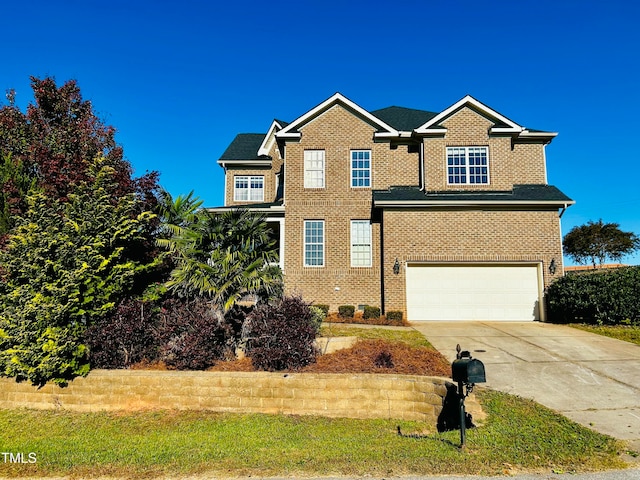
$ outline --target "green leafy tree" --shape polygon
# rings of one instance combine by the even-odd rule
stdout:
[[[634,233],[621,231],[618,223],[604,223],[601,219],[597,222],[590,221],[584,225],[575,227],[563,238],[563,248],[565,254],[581,264],[591,263],[595,269],[597,264],[603,265],[607,259],[619,261],[625,256],[632,253],[640,248],[640,239]]]
[[[229,310],[239,299],[247,295],[256,295],[262,299],[280,295],[282,291],[282,276],[279,267],[273,265],[277,260],[277,250],[264,217],[242,209],[237,209],[218,214],[211,213],[205,210],[197,210],[197,200],[179,197],[174,203],[181,203],[184,208],[178,208],[177,204],[173,210],[186,212],[186,220],[174,216],[173,223],[165,225],[171,236],[158,239],[158,244],[170,252],[175,266],[167,283],[168,288],[181,296],[189,297],[202,296],[209,298],[216,309],[222,314]]]
[[[63,385],[77,376],[89,373],[88,350],[81,340],[86,327],[113,310],[117,302],[133,289],[137,277],[157,267],[159,258],[146,263],[140,260],[139,245],[147,241],[146,234],[154,215],[147,211],[138,214],[137,200],[133,194],[117,196],[116,171],[103,158],[92,162],[87,181],[81,183],[66,201],[53,200],[40,192],[28,197],[28,208],[9,237],[6,249],[0,253],[1,276],[0,289],[0,375],[14,378],[18,381],[28,380],[39,387],[50,381]]]

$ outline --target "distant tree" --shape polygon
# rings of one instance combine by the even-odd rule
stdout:
[[[46,194],[48,198],[66,200],[78,185],[89,180],[91,162],[96,158],[100,158],[113,169],[116,188],[113,193],[116,198],[132,193],[138,194],[141,211],[153,208],[157,186],[157,173],[153,172],[137,179],[132,178],[132,166],[123,157],[123,149],[115,142],[115,128],[104,123],[96,114],[90,101],[84,100],[76,82],[71,80],[58,87],[54,79],[49,77],[42,79],[30,77],[35,102],[29,105],[24,114],[15,104],[15,92],[10,90],[7,94],[9,104],[0,108],[0,199],[0,215],[4,215],[4,220],[0,219],[0,234],[6,233],[12,222],[7,216],[18,216],[26,211],[26,197],[34,183]]]
[[[140,257],[140,245],[147,240],[145,234],[155,215],[149,212],[136,213],[138,209],[136,197],[132,194],[117,197],[115,193],[119,188],[117,173],[105,160],[97,159],[90,163],[87,181],[79,184],[74,192],[69,192],[67,200],[51,199],[41,192],[28,197],[28,208],[8,237],[7,245],[0,255],[0,376],[14,377],[17,381],[28,380],[39,387],[50,381],[62,385],[78,376],[85,375],[89,372],[88,350],[82,340],[85,329],[99,319],[113,311],[117,303],[135,287],[137,278],[156,268],[160,259],[147,261]]]
[[[563,238],[563,245],[564,253],[580,264],[585,264],[589,261],[595,269],[597,264],[603,265],[607,259],[619,261],[625,256],[632,253],[640,248],[640,239],[634,233],[621,231],[618,223],[603,223],[601,218],[598,222],[590,221],[584,225],[575,227]]]

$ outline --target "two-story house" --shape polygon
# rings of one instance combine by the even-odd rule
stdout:
[[[409,321],[442,320],[544,320],[544,290],[553,279],[563,274],[560,216],[573,201],[547,182],[545,147],[557,134],[527,129],[468,95],[440,113],[391,106],[370,112],[338,93],[289,123],[275,119],[266,133],[238,135],[217,162],[225,170],[225,206],[215,210],[241,207],[265,213],[278,240],[286,290],[314,303],[329,304],[333,312],[342,304],[379,306],[384,311],[401,310]]]

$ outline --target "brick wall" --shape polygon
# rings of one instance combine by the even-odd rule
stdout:
[[[454,385],[444,378],[416,376],[353,374],[291,374],[256,372],[200,372],[109,370],[93,370],[88,377],[75,379],[66,389],[51,385],[38,389],[26,383],[15,383],[12,379],[0,378],[0,408],[65,409],[75,411],[107,411],[149,409],[192,409],[239,413],[246,412],[356,418],[386,418],[425,421],[434,426],[442,408],[447,389]],[[466,401],[467,410],[477,419],[483,419],[483,412],[473,396]]]
[[[286,144],[286,238],[285,275],[288,292],[300,293],[305,299],[318,303],[329,304],[333,312],[341,304],[381,306],[380,255],[380,225],[372,223],[372,267],[351,267],[350,248],[350,221],[371,219],[371,188],[352,188],[350,184],[350,153],[354,148],[371,150],[371,174],[372,188],[386,188],[390,185],[415,185],[418,181],[418,153],[409,153],[406,146],[391,151],[388,144],[373,143],[374,128],[342,106],[336,105],[300,129],[302,137],[299,143],[291,142]],[[304,220],[325,220],[325,267],[303,267],[303,224]],[[304,150],[319,149],[325,151],[325,189],[304,189]]]
[[[225,206],[241,206],[248,203],[262,203],[254,200],[242,202],[236,201],[234,199],[235,176],[264,176],[264,202],[270,202],[274,201],[276,192],[275,181],[275,173],[279,170],[274,170],[273,167],[252,167],[250,168],[244,167],[231,166],[226,168],[226,181]]]

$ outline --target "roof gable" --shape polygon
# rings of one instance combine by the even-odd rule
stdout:
[[[275,137],[276,133],[286,127],[287,123],[274,119],[267,133],[264,137],[262,143],[257,151],[259,156],[268,156],[272,146],[275,141]]]
[[[524,131],[524,128],[501,114],[480,102],[469,95],[468,95],[433,117],[415,130],[417,134],[440,133],[446,130],[441,124],[448,118],[463,108],[470,108],[492,121],[494,125],[490,130],[491,133],[513,133],[518,134]]]
[[[398,132],[396,129],[382,120],[345,97],[341,93],[337,93],[332,96],[320,104],[299,117],[277,133],[276,138],[284,140],[296,140],[301,138],[300,128],[321,115],[334,106],[339,105],[346,109],[355,115],[376,128],[378,132],[375,136],[397,136]]]

